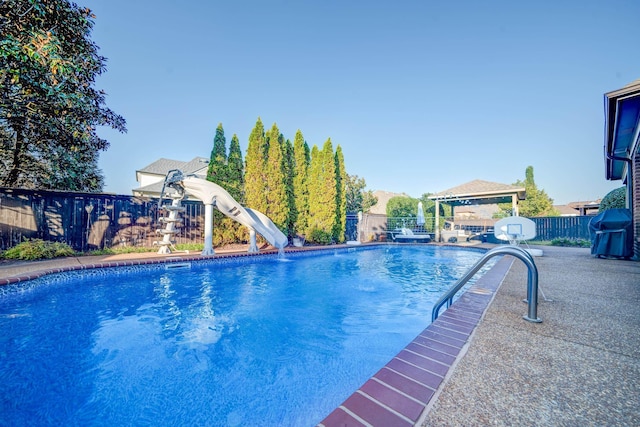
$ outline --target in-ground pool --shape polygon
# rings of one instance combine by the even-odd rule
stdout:
[[[31,282],[0,287],[0,425],[314,425],[326,416],[428,325],[433,302],[481,256],[483,252],[430,246],[391,246],[289,254],[283,259],[273,256],[245,257],[192,263],[172,270],[161,266],[93,270],[51,275]]]

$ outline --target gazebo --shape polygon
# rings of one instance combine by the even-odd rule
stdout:
[[[487,204],[508,203],[512,203],[512,211],[514,216],[518,216],[517,203],[518,200],[524,200],[526,196],[525,188],[517,186],[480,180],[475,180],[429,196],[428,198],[435,201],[435,240],[440,241],[440,229],[439,225],[440,217],[439,208],[441,203],[452,206],[452,216],[457,206]]]

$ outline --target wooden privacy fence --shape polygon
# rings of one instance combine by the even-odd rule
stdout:
[[[76,250],[86,251],[117,246],[136,246],[151,247],[154,241],[162,239],[155,231],[163,226],[158,223],[158,210],[157,199],[118,195],[12,189],[0,187],[0,250],[5,250],[29,238],[36,238],[67,243]],[[184,201],[186,212],[182,214],[183,222],[175,239],[177,243],[202,243],[204,226],[204,206],[199,202]]]
[[[151,247],[154,241],[162,239],[155,231],[164,226],[158,222],[158,207],[156,199],[119,195],[12,189],[0,187],[0,250],[5,250],[29,238],[36,238],[67,243],[76,250],[85,251],[120,246],[132,246]],[[556,217],[531,218],[536,223],[537,233],[536,240],[552,240],[556,238],[589,239],[588,223],[592,216]],[[186,211],[181,216],[183,222],[175,239],[177,243],[202,243],[204,232],[204,205],[197,201],[183,201]],[[364,214],[361,225],[360,241],[383,240],[388,228],[386,215]],[[355,240],[357,236],[358,215],[350,214],[347,219],[346,240]]]
[[[532,240],[545,241],[549,241],[558,238],[579,239],[590,240],[588,225],[593,216],[568,216],[566,217],[544,217],[530,218],[536,225],[537,237]]]

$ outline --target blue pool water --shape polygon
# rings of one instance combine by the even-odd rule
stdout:
[[[145,425],[280,426],[313,425],[321,420],[422,331],[430,322],[431,307],[437,298],[481,256],[482,252],[425,246],[388,247],[377,249],[362,248],[299,255],[247,257],[221,262],[193,263],[190,269],[166,270],[162,267],[110,269],[50,276],[31,283],[3,287],[0,299],[0,425]]]

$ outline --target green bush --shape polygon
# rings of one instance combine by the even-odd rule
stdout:
[[[318,229],[313,229],[307,239],[309,241],[316,244],[320,244],[327,245],[332,243],[332,234],[328,232]]]
[[[1,256],[6,259],[27,260],[49,259],[59,257],[75,256],[75,252],[71,247],[64,243],[58,242],[45,241],[41,239],[29,239],[5,251]]]
[[[626,187],[620,187],[609,192],[602,200],[599,207],[599,212],[605,211],[605,210],[617,208],[622,209],[626,207]]]
[[[588,240],[582,239],[559,238],[558,238],[556,238],[551,241],[552,246],[575,247],[590,247],[592,243]]]

